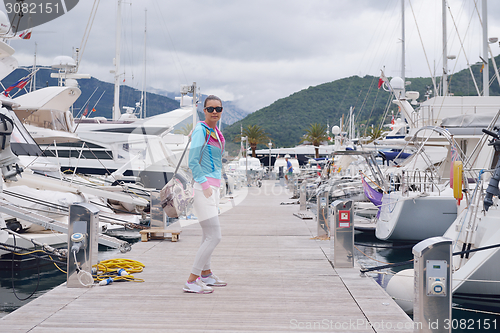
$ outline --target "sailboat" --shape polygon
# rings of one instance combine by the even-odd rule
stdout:
[[[500,178],[500,131],[485,131],[494,138],[488,143],[494,149],[483,149],[489,151],[484,167],[475,179],[470,179],[476,182],[464,193],[465,206],[450,226],[444,233],[443,236],[452,240],[452,278],[453,298],[454,302],[476,306],[484,306],[490,308],[500,308],[500,286],[497,282],[499,277],[498,270],[500,263],[500,203],[499,199],[500,191],[498,185]],[[389,282],[386,290],[406,312],[411,312],[413,305],[409,300],[413,299],[413,269],[407,269],[397,273]],[[483,130],[487,127],[492,128],[491,120],[482,116],[470,116],[469,121],[469,131]],[[498,113],[494,123],[496,128],[500,128]],[[464,173],[463,179],[468,181],[468,177]]]
[[[408,101],[411,97],[404,93],[404,80],[391,80],[391,86],[397,98],[394,102],[400,109],[409,125],[409,132],[405,140],[417,142],[420,147],[418,155],[408,161],[407,165],[415,163],[411,168],[403,166],[396,169],[392,168],[387,171],[389,185],[383,200],[380,217],[377,223],[376,235],[379,239],[394,241],[419,241],[429,237],[442,235],[460,212],[460,207],[456,205],[449,184],[450,179],[447,174],[450,167],[451,149],[455,147],[459,148],[461,157],[470,162],[469,169],[482,168],[489,153],[478,151],[478,142],[482,140],[483,132],[471,132],[471,128],[464,123],[457,123],[457,116],[461,119],[482,115],[491,120],[500,103],[500,97],[489,96],[487,88],[484,89],[483,96],[450,96],[448,92],[446,41],[446,33],[444,33],[442,95],[433,97],[421,103],[416,110]],[[446,32],[446,6],[443,5],[443,31]],[[483,86],[489,88],[489,76],[483,75]],[[419,159],[427,162],[419,165],[413,161]],[[433,156],[428,153],[432,150],[438,153]],[[484,58],[489,58],[486,50]],[[486,17],[485,5],[483,16]],[[486,46],[489,41],[484,40]]]

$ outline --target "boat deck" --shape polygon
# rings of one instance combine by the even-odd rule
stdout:
[[[262,188],[248,188],[223,206],[220,218],[223,237],[212,258],[212,268],[218,276],[228,282],[228,286],[216,288],[213,294],[190,294],[183,292],[182,287],[189,274],[201,236],[201,229],[196,223],[183,226],[178,243],[167,240],[153,240],[134,244],[131,252],[116,257],[134,259],[146,264],[144,271],[134,276],[144,279],[143,283],[115,282],[107,286],[88,288],[67,288],[64,283],[1,319],[0,324],[4,332],[184,332],[302,332],[306,331],[351,332],[412,332],[412,321],[371,277],[360,277],[359,268],[333,268],[329,260],[329,242],[315,239],[317,226],[314,219],[301,219],[292,215],[298,211],[298,205],[291,205],[290,195],[273,181],[265,181]]]

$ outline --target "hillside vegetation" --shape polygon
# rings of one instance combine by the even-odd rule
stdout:
[[[369,76],[362,77],[352,76],[305,89],[278,100],[224,129],[224,135],[229,143],[240,134],[240,126],[257,125],[264,129],[273,142],[273,147],[291,147],[298,145],[307,128],[314,123],[327,123],[331,126],[340,124],[340,120],[344,115],[344,124],[346,124],[350,106],[354,107],[355,121],[357,128],[361,130],[372,125],[376,126],[390,122],[391,111],[397,116],[397,106],[391,103],[392,98],[390,93],[377,88],[379,77]],[[450,92],[460,96],[477,95],[475,87],[467,68],[449,77]],[[432,78],[422,78],[406,78],[412,83],[407,86],[407,90],[420,92],[419,102],[423,101],[428,87],[432,87]],[[482,75],[480,71],[480,64],[471,66],[480,90],[482,88]],[[500,95],[500,87],[495,79],[490,89],[490,95]],[[239,149],[239,143],[227,146],[234,154],[234,149]],[[382,119],[387,106],[390,108],[385,119]],[[490,66],[490,77],[495,75],[492,66]],[[259,145],[258,149],[266,148],[266,145]],[[500,64],[500,55],[495,61]]]

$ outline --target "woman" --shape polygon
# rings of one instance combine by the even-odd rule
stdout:
[[[205,121],[197,123],[192,135],[192,141],[189,154],[189,165],[195,182],[193,187],[195,192],[193,207],[203,232],[201,245],[196,255],[190,276],[182,289],[187,292],[198,293],[209,293],[213,292],[212,286],[226,286],[227,284],[211,272],[210,261],[212,253],[221,239],[221,231],[218,216],[218,209],[220,194],[220,185],[222,165],[222,154],[225,142],[224,137],[217,127],[217,123],[220,119],[223,108],[221,100],[217,96],[211,95],[205,99],[204,106]]]

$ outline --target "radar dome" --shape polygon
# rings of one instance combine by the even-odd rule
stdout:
[[[76,68],[76,63],[74,59],[69,56],[57,56],[52,62],[51,67],[57,69],[65,69],[70,70],[68,69]]]
[[[391,79],[390,82],[391,87],[395,90],[400,89],[404,89],[404,82],[402,78],[399,77],[395,77]]]
[[[393,91],[397,98],[404,98],[404,93],[405,85],[403,79],[399,77],[393,77],[390,82],[390,86],[391,86]]]
[[[5,34],[9,32],[10,28],[10,22],[6,14],[5,13],[0,11],[0,34]]]
[[[336,126],[336,125],[332,127],[332,132],[335,136],[336,135],[340,134],[340,130],[339,126]]]

